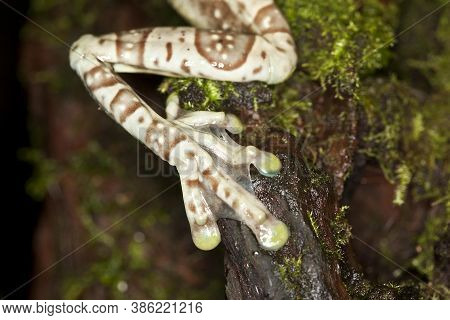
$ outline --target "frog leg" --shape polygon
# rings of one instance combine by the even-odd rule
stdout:
[[[216,222],[220,216],[239,220],[250,227],[262,247],[269,250],[276,250],[286,243],[289,233],[287,227],[273,216],[254,194],[250,187],[248,168],[252,162],[264,175],[275,175],[280,169],[280,162],[275,156],[252,147],[239,146],[227,136],[223,128],[235,134],[243,129],[236,118],[222,113],[196,112],[189,114],[180,112],[178,98],[173,96],[167,106],[167,119],[161,118],[118,76],[118,72],[150,73],[176,77],[198,77],[229,81],[264,81],[268,83],[277,83],[285,80],[295,68],[297,58],[293,41],[286,22],[270,0],[252,0],[250,6],[248,2],[228,0],[224,1],[172,0],[174,7],[196,26],[210,28],[216,27],[221,30],[205,30],[187,27],[169,28],[149,28],[109,34],[97,37],[90,35],[83,36],[72,46],[70,57],[71,66],[82,79],[93,97],[112,118],[164,160],[177,167],[180,174],[184,199],[194,241],[199,248],[209,250],[216,246],[220,240]],[[192,19],[198,14],[205,16],[203,10],[212,11],[214,19]],[[231,209],[231,214],[222,214],[227,208]],[[244,172],[239,178],[237,172]],[[247,182],[242,179],[246,174]]]
[[[238,184],[230,174],[234,170],[231,163],[231,170],[226,171],[221,168],[227,166],[220,161],[213,149],[207,150],[192,138],[196,130],[202,130],[203,136],[214,135],[213,131],[207,133],[204,127],[198,128],[176,120],[168,120],[161,117],[149,107],[114,70],[111,64],[103,61],[89,51],[89,46],[85,47],[86,43],[78,42],[73,45],[78,50],[72,50],[70,58],[72,66],[78,74],[95,100],[100,104],[101,108],[126,130],[143,143],[162,159],[177,167],[181,179],[185,204],[194,242],[200,249],[209,250],[216,246],[220,240],[217,227],[216,220],[221,217],[222,208],[216,204],[224,202],[233,213],[226,217],[241,221],[251,228],[262,247],[269,250],[275,250],[281,247],[287,240],[289,233],[287,228],[281,221],[277,220],[255,196],[252,192]],[[225,159],[233,157],[242,147],[236,144],[225,150],[230,153]],[[265,170],[269,170],[273,167],[269,164]],[[280,162],[274,155],[273,161]],[[247,169],[250,163],[243,163]],[[79,51],[84,52],[80,56]]]
[[[194,77],[237,82],[262,81],[273,84],[285,81],[295,69],[297,58],[295,46],[289,27],[281,14],[272,1],[252,0],[252,5],[239,1],[217,1],[184,0],[171,2],[178,11],[199,28],[189,27],[160,27],[140,29],[98,36],[86,35],[78,41],[89,43],[89,51],[103,61],[111,63],[116,72],[133,72],[159,74],[174,77]]]

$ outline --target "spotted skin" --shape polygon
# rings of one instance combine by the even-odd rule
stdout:
[[[168,0],[194,27],[163,27],[147,28],[98,36],[84,35],[72,47],[70,55],[71,67],[77,72],[92,96],[105,111],[132,135],[138,139],[164,160],[177,167],[180,176],[187,216],[195,245],[202,250],[212,250],[220,241],[220,233],[216,222],[221,216],[242,221],[253,231],[261,246],[268,250],[276,250],[285,244],[289,235],[287,227],[273,216],[268,210],[254,195],[249,178],[249,165],[253,164],[263,174],[270,176],[276,175],[281,167],[280,161],[272,154],[259,150],[252,146],[244,147],[235,143],[225,132],[240,133],[243,127],[237,117],[220,112],[183,112],[179,109],[178,96],[169,96],[167,103],[167,119],[162,118],[150,108],[117,73],[125,72],[158,74],[175,77],[200,77],[217,80],[234,81],[263,81],[269,83],[283,82],[294,70],[297,60],[293,39],[286,21],[271,0]]]

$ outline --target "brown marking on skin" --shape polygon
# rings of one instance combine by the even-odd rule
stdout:
[[[207,227],[205,226],[214,227],[215,223],[215,221],[210,219],[210,217],[207,217],[205,224],[201,225],[197,224],[197,223],[194,219],[194,221],[191,226],[192,232],[193,233],[200,232],[202,228]]]
[[[120,61],[121,59],[122,52],[123,48],[123,44],[121,40],[120,39],[120,35],[118,34],[116,34],[116,38],[115,42],[116,48],[116,55],[118,60]]]
[[[180,66],[183,71],[189,74],[191,73],[190,67],[187,65],[188,61],[189,60],[185,59],[181,62],[181,66]]]
[[[144,117],[142,116],[141,116],[138,118],[138,122],[141,123],[145,122],[144,121]]]
[[[265,60],[267,56],[267,53],[264,51],[262,51],[261,54],[262,59]]]
[[[116,34],[116,53],[118,61],[123,63],[135,65],[140,67],[144,66],[144,55],[146,43],[148,36],[152,30],[150,27],[145,29],[136,30],[129,32],[123,32]],[[134,58],[136,61],[130,61],[130,57]],[[129,57],[127,59],[123,58],[127,56]]]
[[[142,33],[141,38],[138,45],[138,65],[140,66],[144,66],[144,58],[146,42],[148,36],[152,30],[150,29],[144,29],[146,30],[142,30]]]
[[[196,213],[196,208],[194,203],[193,202],[189,202],[188,207],[188,208],[191,212]]]
[[[254,69],[253,69],[252,73],[255,75],[262,71],[262,66],[260,66],[258,67]]]
[[[227,198],[230,196],[230,191],[227,187],[224,191],[226,199]]]
[[[286,42],[289,44],[287,45],[294,46],[294,42],[290,39],[289,38]]]
[[[186,157],[189,159],[194,159],[195,157],[195,153],[191,151],[187,151],[189,152],[186,152]]]
[[[186,35],[186,31],[184,30],[183,31],[182,29],[181,34],[183,37]]]
[[[151,118],[150,121],[146,130],[145,141],[146,144],[150,144],[152,139],[151,138],[155,133],[155,128],[159,122],[160,121],[153,119],[155,118]]]
[[[102,66],[96,66],[84,74],[84,80],[87,85],[92,92],[98,89],[112,86],[119,83],[118,79],[112,74],[106,68]],[[91,84],[88,84],[88,80],[90,80]]]
[[[169,146],[169,150],[171,151],[181,142],[187,140],[187,136],[183,134],[180,134],[171,142]]]
[[[231,29],[236,31],[238,30],[243,33],[250,33],[251,30],[246,28],[243,22],[236,15],[227,3],[226,1],[215,0],[217,1],[202,1],[201,9],[202,11],[201,13],[204,18],[205,16],[208,20],[209,29],[223,29],[223,25],[225,24],[228,26],[227,30]],[[214,10],[219,10],[221,14],[220,18],[216,18],[214,14]]]
[[[246,76],[243,76],[242,79],[242,81],[246,81]]]
[[[209,217],[208,216],[204,225],[205,226],[214,227],[215,225],[215,221]]]
[[[243,65],[247,60],[249,54],[255,42],[255,35],[232,34],[228,33],[229,34],[220,33],[217,31],[212,32],[203,30],[196,30],[195,33],[195,42],[194,40],[195,47],[199,54],[207,60],[212,65],[217,69],[228,71],[236,69]],[[212,34],[220,35],[218,40],[212,40]],[[229,55],[228,59],[224,61],[221,56],[225,53]],[[215,49],[219,43],[223,47],[219,52]],[[227,48],[228,44],[231,44],[236,47],[233,50]],[[232,35],[233,39],[227,41],[227,35]],[[209,48],[213,49],[209,52],[205,49]],[[221,62],[224,66],[219,66]]]
[[[211,176],[207,176],[206,178],[207,178],[210,184],[213,191],[216,192],[217,192],[218,187],[219,183],[218,183],[217,179]]]
[[[146,130],[145,141],[146,144],[149,144],[151,140],[150,140],[153,129],[153,126],[151,125],[150,124]]]
[[[161,149],[163,152],[162,158],[167,161],[169,160],[170,156],[170,154],[172,150],[169,145],[170,141],[169,140],[169,128],[165,126],[161,128],[157,128],[156,127],[158,136],[160,136],[164,137],[163,142],[161,145],[160,151]],[[159,144],[159,140],[158,138],[158,142]]]
[[[158,66],[159,64],[159,60],[160,59],[156,58],[155,59],[153,62],[155,66]]]
[[[231,205],[234,210],[237,210],[239,207],[239,203],[237,199],[235,199],[232,201],[232,205]]]
[[[152,124],[153,127],[156,128],[160,122],[159,120],[154,120]]]
[[[182,44],[183,43],[185,42],[185,39],[182,37],[180,37],[179,40]]]
[[[128,108],[132,108],[128,111],[130,111],[133,109],[135,104],[141,106],[142,106],[140,102],[138,101],[133,101],[134,95],[132,91],[126,88],[121,88],[116,94],[112,100],[110,104],[110,108],[112,113],[114,113],[114,109],[122,105],[126,105],[127,106],[125,111],[123,112],[126,112]],[[130,106],[130,102],[132,103]]]
[[[202,175],[206,176],[210,176],[212,172],[211,171],[210,169],[205,169],[202,173]]]
[[[198,180],[200,179],[191,179],[193,180],[188,180],[186,181],[186,185],[189,187],[200,187],[201,185],[200,181]]]
[[[275,47],[277,51],[284,53],[286,53],[286,50],[280,47],[277,46]]]
[[[137,102],[133,102],[129,105],[126,108],[121,114],[119,118],[119,121],[121,124],[125,122],[127,118],[135,112],[138,108],[142,107],[142,105],[141,103],[136,101]]]
[[[169,43],[166,43],[166,49],[167,51],[166,60],[168,63],[171,59],[173,54],[173,47],[171,42],[167,42]]]
[[[106,42],[106,39],[102,39],[102,38],[98,40],[98,42],[101,46],[102,45]]]
[[[163,160],[168,161],[170,156],[170,150],[166,148],[165,149],[163,153],[163,157],[162,155]]]
[[[291,33],[288,25],[284,18],[278,9],[274,4],[269,4],[259,10],[254,19],[254,23],[258,28],[261,34],[280,32]],[[264,22],[267,17],[270,17],[271,25],[267,27],[264,24]]]

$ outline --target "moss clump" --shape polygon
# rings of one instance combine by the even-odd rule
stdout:
[[[448,224],[450,220],[450,209],[446,214],[438,215],[429,218],[426,223],[424,231],[419,237],[417,242],[417,246],[418,254],[412,261],[412,265],[429,279],[433,279],[434,265],[434,246],[437,241],[448,231]]]
[[[272,87],[261,83],[238,83],[216,81],[201,79],[166,79],[159,89],[164,93],[177,93],[180,97],[182,107],[188,110],[224,111],[230,106],[266,111],[264,118],[269,119],[268,126],[282,129],[297,136],[297,124],[300,114],[311,109],[313,103],[310,98],[311,92],[301,96],[298,85],[302,84],[312,88],[315,81],[319,80],[323,87],[333,87],[336,94],[340,97],[344,94],[357,97],[357,90],[362,76],[384,65],[387,60],[389,43],[392,38],[392,18],[394,11],[393,6],[384,5],[376,0],[365,1],[364,3],[352,0],[323,0],[310,2],[294,0],[278,1],[279,6],[290,24],[297,42],[301,68],[292,76],[291,86],[285,83]],[[314,93],[321,93],[320,87],[314,86]]]
[[[288,82],[274,87],[273,95],[274,99],[273,104],[266,108],[272,113],[269,121],[271,126],[282,129],[295,136],[299,136],[298,123],[301,115],[309,111],[311,111],[313,104],[308,94],[303,92],[300,88],[307,88],[311,86],[309,77],[302,73],[303,72],[295,71]]]
[[[450,134],[447,127],[448,111],[448,106],[441,104],[436,104],[433,100],[425,101],[425,105],[419,100],[418,92],[394,78],[390,80],[378,80],[367,82],[367,88],[362,94],[361,100],[367,122],[367,131],[363,138],[366,144],[365,148],[361,149],[363,153],[378,160],[386,178],[392,183],[397,185],[394,202],[400,204],[404,203],[408,187],[413,186],[412,193],[415,200],[426,199],[437,199],[448,196],[447,182],[450,177],[450,143]]]
[[[196,111],[221,111],[221,102],[230,95],[235,93],[232,85],[229,85],[225,82],[219,82],[207,79],[193,78],[180,79],[174,78],[168,78],[159,86],[159,91],[163,93],[172,93],[182,97],[180,106],[187,110]]]
[[[332,242],[324,240],[325,236],[320,227],[319,223],[311,212],[306,213],[313,231],[316,236],[320,241],[322,247],[330,258],[341,260],[343,256],[343,249],[349,242],[351,235],[351,227],[346,218],[346,212],[349,207],[347,206],[343,206],[337,211],[330,224],[332,235]]]
[[[302,274],[302,257],[301,255],[297,257],[284,257],[282,263],[278,264],[278,270],[280,278],[288,290],[291,290],[295,295],[295,299],[301,299],[299,293],[299,285]]]
[[[388,58],[388,47],[392,44],[393,32],[391,27],[394,10],[394,6],[386,5],[377,0],[360,1],[348,0],[325,0],[315,1],[279,0],[277,2],[291,26],[298,47],[299,63],[302,69],[308,73],[313,80],[320,80],[323,86],[330,85],[336,90],[337,95],[344,93],[355,94],[355,88],[359,87],[361,75],[367,73],[383,66]]]
[[[160,85],[159,89],[161,93],[177,94],[180,98],[181,107],[187,110],[194,111],[223,111],[229,109],[240,108],[258,110],[261,108],[265,109],[272,104],[272,89],[266,84],[257,82],[245,83],[236,83],[224,81],[216,81],[207,79],[193,78],[185,78],[181,79],[175,78],[168,78]]]
[[[343,253],[343,249],[349,242],[351,235],[352,235],[351,231],[351,227],[346,218],[346,213],[349,208],[348,206],[342,206],[337,212],[332,221],[331,226],[335,240],[336,246],[336,252],[339,259],[342,259]]]

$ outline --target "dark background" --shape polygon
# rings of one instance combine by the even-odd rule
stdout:
[[[30,146],[27,122],[28,118],[27,101],[27,96],[18,78],[19,52],[20,43],[19,38],[21,29],[26,20],[4,6],[4,4],[0,4],[0,36],[3,41],[3,45],[0,54],[0,69],[3,73],[0,78],[1,124],[2,150],[1,154],[2,181],[1,185],[2,191],[2,218],[0,234],[0,250],[2,257],[0,277],[0,293],[3,297],[25,283],[31,278],[33,257],[32,250],[33,231],[36,225],[39,214],[40,204],[29,197],[24,188],[25,183],[30,176],[32,168],[29,164],[17,160],[18,149]],[[27,297],[29,290],[29,285],[25,285],[9,297],[13,299],[23,299]],[[8,1],[22,12],[28,12],[29,1]]]

